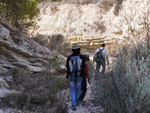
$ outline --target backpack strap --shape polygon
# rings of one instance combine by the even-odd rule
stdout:
[[[102,51],[105,49],[103,48],[104,49],[100,50],[102,57],[104,58]]]
[[[71,57],[69,59],[73,58],[72,57],[72,53],[69,57]]]

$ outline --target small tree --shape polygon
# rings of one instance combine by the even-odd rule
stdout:
[[[38,0],[0,0],[0,15],[8,21],[15,25],[17,27],[22,28],[20,29],[24,30],[24,28],[28,28],[35,25],[35,20],[34,22],[35,17],[39,14],[39,9],[37,8],[38,2]]]

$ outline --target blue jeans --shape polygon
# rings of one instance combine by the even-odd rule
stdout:
[[[79,76],[78,77],[72,76],[70,76],[69,78],[68,76],[70,89],[71,98],[71,102],[73,106],[76,106],[78,103],[80,95],[82,83],[82,79],[84,79]]]

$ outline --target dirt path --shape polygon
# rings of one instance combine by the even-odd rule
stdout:
[[[88,84],[87,88],[87,92],[85,97],[84,100],[85,100],[87,104],[85,105],[81,105],[77,106],[77,110],[75,111],[71,110],[71,102],[66,103],[68,104],[68,109],[69,107],[68,113],[102,113],[103,109],[100,107],[95,106],[92,100],[94,100],[92,96],[91,85]]]

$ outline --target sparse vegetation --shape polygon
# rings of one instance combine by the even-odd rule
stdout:
[[[138,21],[135,22],[133,18],[135,16],[128,17],[124,16],[125,20],[124,23],[128,23],[128,38],[122,43],[124,44],[116,44],[114,54],[116,58],[116,62],[114,62],[112,66],[112,70],[108,72],[105,76],[102,75],[96,78],[95,83],[93,87],[93,91],[95,96],[96,101],[103,107],[106,113],[149,113],[150,111],[150,92],[149,87],[150,79],[149,75],[150,75],[150,36],[149,32],[150,27],[148,22],[149,20],[149,11],[144,15],[143,16],[143,22],[142,29],[137,29]],[[134,25],[131,26],[129,23],[133,23],[131,22],[134,21]],[[133,19],[128,19],[126,18],[131,18]]]
[[[62,55],[67,56],[69,54],[71,49],[70,50],[71,46],[70,48],[70,43],[65,39],[64,39],[63,35],[59,34],[58,35],[54,35],[46,37],[44,36],[39,36],[34,39],[36,41],[40,44],[47,47],[48,48],[52,51],[55,50],[62,54]]]
[[[62,90],[66,88],[67,86],[68,88],[68,83],[66,78],[60,78],[56,80],[55,79],[55,84],[52,85],[51,94],[50,92],[49,98],[52,104],[53,103],[57,100],[56,98],[58,98],[56,96],[59,90]]]
[[[17,107],[19,109],[23,109],[23,106],[26,105],[27,99],[28,99],[28,95],[22,93],[22,94],[17,93],[19,94],[13,93],[15,94],[10,94],[8,95],[4,98],[2,100],[3,105],[0,106],[3,107],[1,106],[6,107],[10,107],[14,108]]]
[[[150,60],[148,56],[147,59],[144,59],[144,56],[142,60],[129,59],[127,58],[128,56],[125,57],[119,57],[119,58],[116,63],[112,72],[107,73],[105,77],[99,76],[101,77],[96,78],[94,86],[94,89],[95,97],[98,103],[105,109],[106,113],[141,113],[141,111],[148,113],[150,109],[149,110],[150,103],[149,98],[150,94],[149,87],[150,78],[149,80],[150,71],[149,64],[150,66],[149,60]]]
[[[32,73],[27,70],[23,69],[15,69],[13,72],[14,88],[23,93],[18,93],[11,94],[5,97],[2,101],[3,105],[2,107],[9,107],[23,109],[27,111],[33,111],[38,112],[38,111],[50,113],[53,112],[62,113],[62,111],[66,111],[67,109],[64,97],[63,95],[59,96],[58,95],[61,91],[66,89],[68,86],[68,84],[67,79],[62,76],[63,77],[56,76],[53,74],[48,70],[43,70],[43,72],[39,73]],[[61,106],[59,105],[60,103],[61,105]],[[63,106],[62,104],[63,102]]]
[[[86,22],[86,14],[84,10],[90,11],[81,7],[84,5],[98,1],[102,1],[104,3],[96,4],[101,9],[97,11],[92,7],[96,6],[89,5],[95,13],[90,13],[93,15],[102,12],[103,14],[93,22],[92,22],[96,17],[91,17],[86,25],[88,26],[87,28],[83,28],[83,32],[86,32],[90,35],[92,30],[95,29],[95,33],[101,31],[102,36],[107,32],[107,26],[109,22],[105,22],[105,14],[109,17],[109,12],[103,13],[103,10],[110,11],[113,9],[115,15],[120,17],[123,25],[121,25],[119,21],[115,22],[117,27],[113,29],[117,31],[111,32],[110,37],[125,37],[121,44],[119,42],[114,44],[114,49],[112,46],[108,49],[108,52],[115,60],[111,66],[111,68],[105,75],[101,75],[95,78],[93,86],[93,91],[96,102],[103,107],[105,113],[150,113],[150,7],[150,2],[148,2],[143,15],[137,15],[137,11],[131,11],[132,15],[124,14],[126,15],[120,15],[123,0],[115,0],[118,2],[114,4],[111,0],[49,0],[47,1],[71,3],[71,7],[74,2],[76,7],[81,8],[84,15],[83,16],[79,10],[80,17]],[[24,112],[47,113],[67,113],[66,96],[68,85],[65,75],[59,76],[66,71],[59,67],[61,63],[58,63],[60,53],[66,57],[71,51],[70,44],[61,34],[49,36],[38,35],[34,40],[40,44],[35,43],[37,46],[32,47],[32,44],[28,44],[23,38],[19,37],[18,31],[10,30],[10,37],[2,43],[1,51],[3,52],[1,55],[4,60],[0,61],[1,68],[11,71],[12,68],[21,67],[17,69],[14,69],[12,73],[13,77],[8,83],[10,87],[9,89],[14,89],[19,92],[8,95],[0,100],[0,108],[9,107],[23,110]],[[22,30],[22,29],[31,27],[35,25],[34,18],[38,15],[39,11],[37,7],[38,2],[45,1],[47,0],[0,0],[0,17],[4,18]],[[99,42],[104,43],[103,39],[108,38],[104,36],[96,39],[89,37],[88,45],[84,44],[86,41],[81,36],[86,34],[75,28],[70,28],[70,34],[80,35],[71,40],[76,41],[83,40],[83,48],[98,47],[100,46],[94,42]],[[59,15],[58,10],[62,9],[56,5],[62,5],[62,3],[57,3],[50,7],[51,3],[45,5],[42,11],[45,17],[55,16],[54,13],[58,14],[61,18],[65,20],[63,16]],[[33,66],[45,69],[41,72],[29,72],[22,63],[26,63],[25,65]],[[79,17],[77,15],[76,19],[68,20],[69,26],[74,26]],[[92,77],[93,71],[92,62],[90,62],[90,72]],[[61,27],[57,24],[56,32],[61,31]],[[51,51],[45,51],[39,44],[46,47]],[[66,24],[64,24],[65,26],[62,31],[67,33]],[[70,9],[66,9],[71,13],[73,13],[73,7]],[[112,21],[119,20],[116,16],[113,20],[110,18]],[[68,16],[68,18],[75,16],[76,13],[73,15]],[[128,34],[124,32],[124,27],[128,32]],[[2,75],[2,77],[9,76],[8,74]],[[22,49],[24,54],[19,54]],[[28,52],[29,50],[29,55],[23,56]],[[80,33],[73,33],[77,30]],[[86,29],[90,26],[91,26],[91,29]],[[82,29],[81,25],[77,26]],[[49,13],[51,9],[53,13]],[[9,30],[9,26],[5,28]],[[11,45],[15,43],[15,47]],[[51,22],[51,19],[46,22]],[[92,24],[95,25],[93,29]],[[59,19],[53,18],[58,21]],[[83,53],[84,49],[80,52]],[[28,59],[24,58],[28,56]],[[44,31],[43,33],[48,33]],[[34,55],[32,59],[32,54]]]

